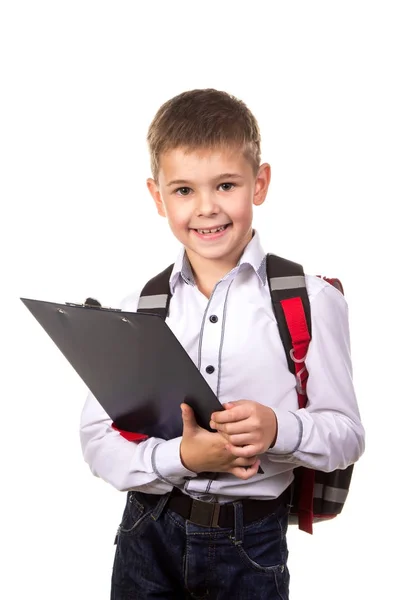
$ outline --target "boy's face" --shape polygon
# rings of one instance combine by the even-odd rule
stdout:
[[[216,261],[232,267],[236,264],[245,247],[252,238],[252,226],[253,206],[264,203],[270,179],[270,167],[266,164],[261,166],[256,177],[251,165],[242,152],[235,149],[185,151],[179,148],[167,152],[161,156],[158,185],[152,178],[146,182],[155,201],[159,214],[167,218],[171,229],[178,240],[185,246],[189,259],[203,259]]]

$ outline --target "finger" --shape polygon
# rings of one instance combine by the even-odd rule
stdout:
[[[239,457],[232,460],[231,466],[232,468],[237,467],[243,467],[247,468],[249,467],[253,467],[254,463],[258,460],[258,456],[252,456],[250,457]]]
[[[230,472],[232,474],[238,478],[243,480],[247,480],[257,474],[260,463],[260,462],[259,458],[254,464],[254,465],[248,468],[238,467],[233,468]]]
[[[212,413],[211,420],[218,424],[229,423],[240,421],[249,417],[251,413],[251,407],[247,404],[242,405],[237,405],[232,408],[228,410],[223,410]]]
[[[249,400],[245,400],[243,399],[241,400],[233,401],[225,403],[223,406],[224,409],[229,409],[233,408],[237,406],[244,405],[249,403]]]
[[[210,421],[210,428],[217,432],[220,435],[229,443],[230,443],[230,438],[228,434],[223,431],[218,431],[217,428],[216,424],[212,421]]]
[[[232,434],[230,435],[224,432],[219,432],[221,436],[222,436],[227,440],[230,445],[240,447],[252,444],[254,445],[258,444],[259,440],[259,436],[257,436],[255,432],[239,434]]]
[[[235,402],[228,402],[223,405],[223,408],[228,410],[234,408],[235,406]]]
[[[254,432],[257,428],[256,422],[255,424],[253,420],[249,418],[244,420],[236,422],[224,423],[222,424],[216,423],[216,430],[221,433],[224,433],[230,436],[237,435],[248,434]]]
[[[260,453],[260,449],[254,445],[246,445],[242,447],[230,445],[229,443],[226,448],[233,456],[246,458],[250,458],[256,456]]]

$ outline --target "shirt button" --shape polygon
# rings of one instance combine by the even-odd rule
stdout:
[[[206,367],[206,371],[209,375],[210,374],[214,373],[215,369],[212,365],[210,365]]]
[[[215,315],[211,315],[209,318],[210,322],[213,323],[217,323],[218,321],[218,317]]]

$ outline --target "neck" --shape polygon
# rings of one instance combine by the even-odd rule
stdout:
[[[232,268],[217,270],[211,270],[204,272],[199,272],[192,268],[197,287],[202,294],[207,298],[210,298],[216,285],[225,275],[231,271],[233,267]]]
[[[236,267],[245,248],[251,239],[243,245],[243,248],[238,248],[235,253],[220,260],[205,258],[187,248],[186,253],[190,263],[198,289],[209,299],[216,284],[233,269]]]
[[[192,269],[197,286],[202,293],[208,298],[209,298],[217,283],[237,265],[237,261],[234,263],[227,263],[223,264],[212,261],[203,262],[200,264],[194,264],[191,262]]]

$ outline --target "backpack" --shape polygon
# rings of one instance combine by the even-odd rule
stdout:
[[[305,282],[305,275],[301,265],[269,253],[266,258],[267,278],[271,294],[273,310],[276,318],[280,336],[283,343],[289,370],[295,375],[299,409],[305,408],[308,400],[306,390],[308,374],[305,364],[305,360],[311,337],[311,317],[310,304]],[[313,523],[334,518],[341,512],[348,494],[354,464],[343,470],[336,470],[329,473],[302,467],[295,467],[289,516],[289,524],[298,524],[298,528],[312,535]],[[149,281],[144,287],[140,295],[137,312],[156,314],[165,319],[168,314],[171,297],[169,281],[173,265],[169,267]],[[141,441],[148,436],[120,431],[121,435],[132,441]],[[319,276],[343,293],[342,283],[337,279]]]

